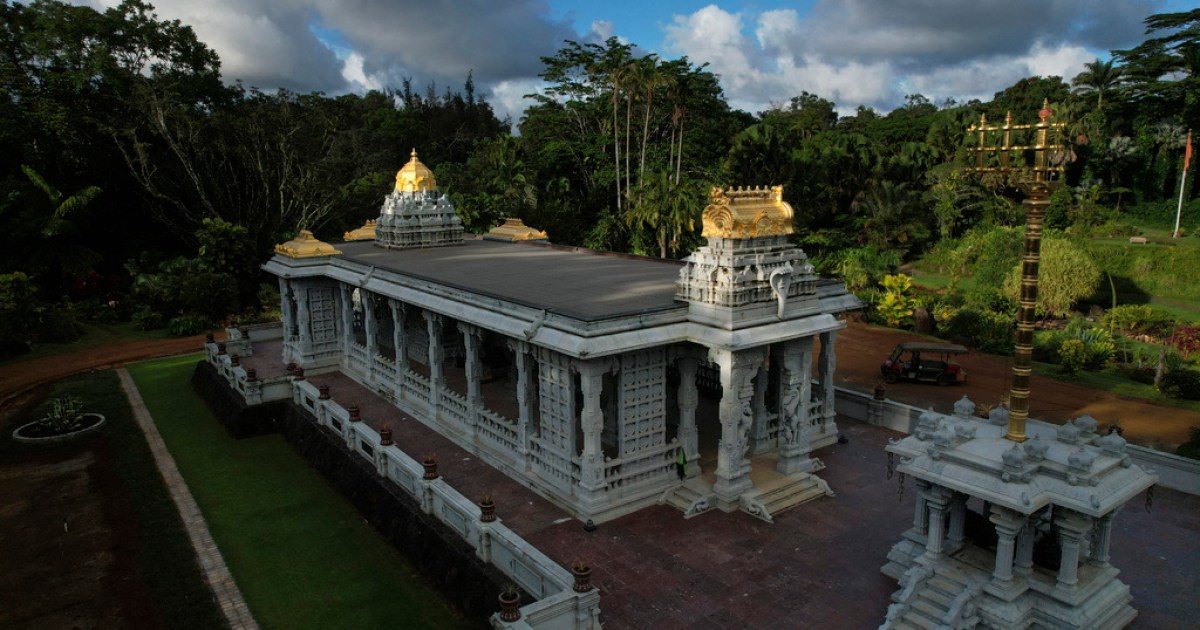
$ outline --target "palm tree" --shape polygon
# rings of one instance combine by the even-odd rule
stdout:
[[[861,227],[866,243],[879,251],[896,250],[902,252],[909,250],[916,242],[928,236],[929,230],[921,218],[917,195],[906,184],[883,180],[863,191],[854,203],[865,212],[861,222]]]
[[[643,58],[637,67],[636,80],[645,93],[643,133],[641,145],[639,171],[639,183],[641,183],[646,167],[646,150],[649,133],[649,123],[653,106],[654,96],[658,87],[666,82],[666,77],[663,67],[659,65],[656,55],[650,54]]]
[[[1085,70],[1072,79],[1073,92],[1083,94],[1095,92],[1097,96],[1097,108],[1102,110],[1104,94],[1116,90],[1127,82],[1124,69],[1118,66],[1114,66],[1114,60],[1102,61],[1098,59],[1085,64]]]
[[[640,186],[637,201],[633,203],[624,216],[626,224],[632,227],[645,226],[654,231],[661,258],[666,258],[668,253],[668,245],[677,249],[679,236],[686,230],[690,231],[694,230],[695,220],[692,209],[688,202],[693,196],[685,193],[671,181],[671,172],[663,170],[653,174]]]

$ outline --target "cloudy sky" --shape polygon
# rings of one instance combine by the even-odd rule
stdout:
[[[518,119],[525,106],[521,96],[538,88],[539,57],[553,54],[565,40],[596,41],[613,35],[667,59],[685,55],[717,73],[732,105],[755,113],[805,90],[833,100],[844,114],[863,104],[887,111],[902,103],[905,94],[921,93],[937,103],[946,98],[985,100],[1022,77],[1033,75],[1075,76],[1085,62],[1144,40],[1143,18],[1153,13],[1190,10],[1191,4],[1182,0],[723,0],[709,4],[676,0],[322,0],[151,0],[161,18],[180,19],[221,56],[223,77],[269,90],[277,87],[334,94],[398,85],[407,76],[421,89],[432,81],[458,89],[471,71],[479,93],[487,97],[499,115]],[[119,0],[74,0],[100,8],[116,4]]]

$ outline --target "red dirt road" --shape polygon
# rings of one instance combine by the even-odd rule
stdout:
[[[1191,427],[1200,426],[1200,413],[1128,399],[1106,391],[1091,389],[1070,382],[1034,375],[1030,387],[1030,417],[1057,423],[1089,413],[1103,426],[1117,418],[1125,430],[1124,437],[1135,443],[1151,446],[1173,446],[1188,440]],[[887,385],[887,398],[923,408],[931,406],[938,412],[949,413],[954,402],[966,395],[978,405],[996,405],[1008,391],[1011,384],[1011,358],[973,352],[956,360],[967,369],[967,383],[943,387],[930,383],[903,382]],[[839,385],[862,391],[871,391],[879,377],[879,366],[898,342],[921,339],[914,334],[852,322],[848,328],[838,333],[837,368]]]
[[[1133,400],[1056,379],[1034,376],[1031,385],[1031,417],[1058,423],[1090,412],[1102,425],[1119,418],[1128,440],[1145,445],[1172,446],[1186,441],[1191,427],[1200,425],[1200,413]],[[77,353],[23,361],[0,367],[0,419],[22,406],[32,392],[70,375],[95,369],[102,369],[146,359],[202,350],[203,336],[189,338],[136,341],[100,347]],[[949,412],[954,402],[965,394],[978,404],[995,405],[1007,391],[1010,381],[1010,359],[972,352],[958,361],[968,370],[966,384],[945,387],[924,383],[897,383],[888,386],[887,395],[891,399],[921,407],[933,406],[936,411]],[[839,333],[837,351],[839,385],[870,392],[878,378],[880,364],[898,342],[919,338],[913,334],[851,322],[848,328]]]
[[[26,404],[33,393],[65,377],[93,370],[110,368],[147,359],[199,351],[203,349],[204,335],[172,339],[140,340],[97,347],[74,353],[43,357],[26,361],[20,361],[0,367],[0,420],[6,419]]]

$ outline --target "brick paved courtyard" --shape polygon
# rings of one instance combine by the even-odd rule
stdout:
[[[843,418],[837,420],[850,443],[828,447],[815,453],[828,467],[821,473],[838,496],[821,498],[777,516],[771,525],[745,514],[711,511],[689,520],[671,508],[656,506],[601,525],[590,533],[564,511],[457,446],[340,373],[309,377],[315,385],[329,384],[333,398],[344,405],[358,403],[364,419],[375,428],[390,424],[397,445],[414,458],[434,451],[444,479],[469,498],[491,493],[502,521],[564,566],[582,558],[593,566],[593,580],[601,590],[602,621],[610,628],[798,628],[876,628],[882,620],[896,583],[879,572],[888,550],[910,523],[915,492],[910,483],[901,496],[896,478],[886,480],[885,443],[901,434]],[[1160,488],[1156,492],[1151,513],[1144,511],[1144,496],[1136,497],[1117,518],[1111,559],[1131,588],[1139,615],[1134,628],[1191,628],[1200,608],[1196,598],[1200,561],[1200,498]],[[759,459],[755,466],[770,466],[772,462]],[[255,358],[266,364],[269,351]]]

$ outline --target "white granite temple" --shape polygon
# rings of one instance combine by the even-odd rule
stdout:
[[[583,520],[605,521],[660,501],[678,506],[688,517],[710,508],[745,511],[770,522],[772,514],[830,491],[814,473],[823,467],[809,452],[836,439],[833,380],[838,313],[861,306],[840,282],[818,280],[803,251],[788,243],[793,217],[780,189],[714,189],[703,216],[706,245],[682,263],[547,245],[544,236],[512,220],[489,239],[466,238],[454,209],[414,151],[377,218],[332,246],[307,233],[281,246],[264,268],[279,278],[283,306],[284,359],[311,373],[339,370],[389,400],[401,409]],[[772,455],[775,468],[751,473],[750,456]]]

